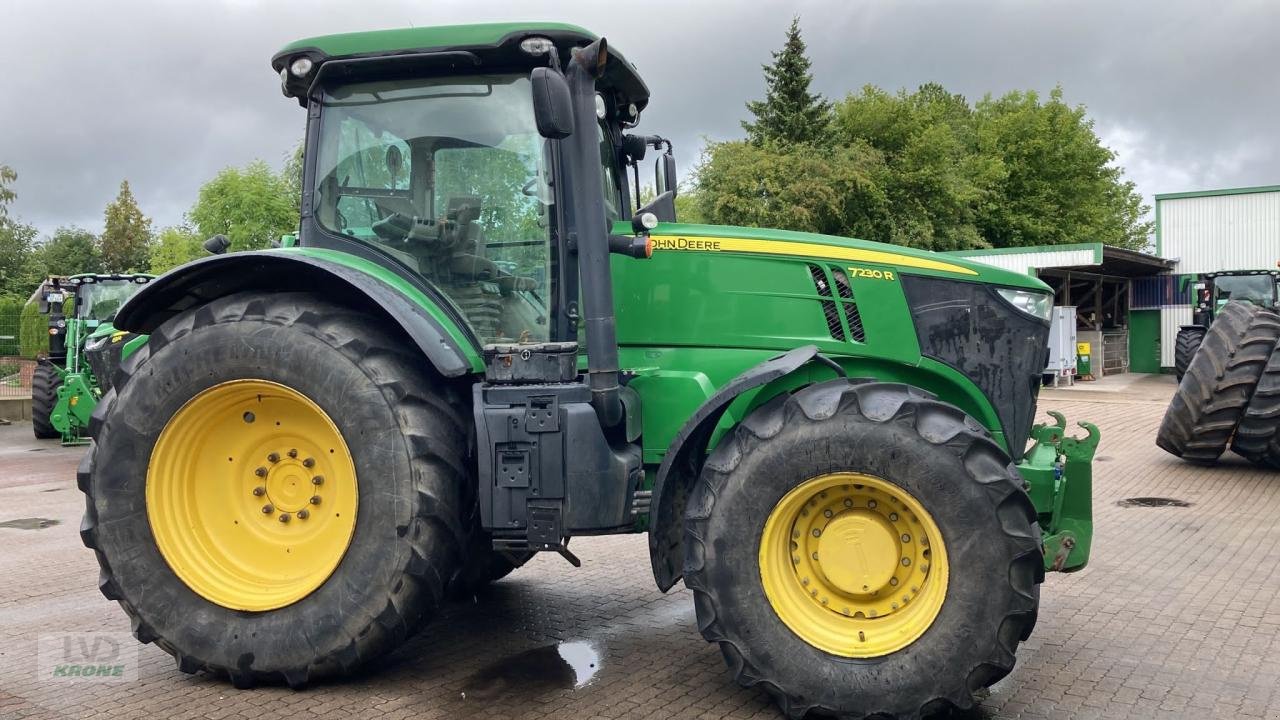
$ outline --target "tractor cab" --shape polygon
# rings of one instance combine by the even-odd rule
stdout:
[[[1248,302],[1262,308],[1275,311],[1280,304],[1280,271],[1271,270],[1206,272],[1194,284],[1194,324],[1207,328],[1225,305],[1232,300]]]

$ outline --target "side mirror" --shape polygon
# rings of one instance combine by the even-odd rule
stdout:
[[[550,139],[562,139],[571,135],[574,129],[573,111],[571,95],[568,83],[562,74],[547,67],[536,67],[531,73],[532,94],[535,119],[538,131],[542,137]]]
[[[668,152],[659,156],[655,165],[655,184],[656,192],[659,196],[670,192],[674,198],[677,188],[677,182],[675,160],[672,153]]]
[[[215,255],[219,255],[225,253],[232,243],[227,236],[221,234],[217,234],[204,241],[203,248],[208,252]]]

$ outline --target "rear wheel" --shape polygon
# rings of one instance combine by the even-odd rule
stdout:
[[[685,583],[694,593],[698,622],[705,639],[717,643],[739,684],[764,686],[792,718],[812,710],[852,718],[914,718],[930,711],[973,706],[973,692],[995,682],[1013,669],[1015,648],[1034,626],[1043,562],[1035,511],[1008,456],[980,425],[959,410],[909,386],[879,383],[852,384],[842,380],[821,384],[776,399],[756,410],[722,440],[708,460],[687,505],[685,528]]]
[[[1232,450],[1258,465],[1280,470],[1280,343],[1276,344],[1232,441]]]
[[[1176,378],[1180,383],[1187,369],[1204,339],[1207,329],[1202,327],[1182,327],[1178,332],[1175,345],[1175,366]]]
[[[180,670],[226,672],[237,686],[281,679],[296,687],[316,678],[347,673],[399,644],[434,613],[462,557],[461,505],[466,443],[458,397],[392,336],[359,314],[306,294],[240,294],[185,313],[162,325],[116,375],[117,386],[105,396],[92,425],[96,441],[79,474],[88,501],[81,537],[98,555],[103,593],[123,606],[140,641],[156,643],[177,659]]]
[[[57,401],[57,391],[62,383],[61,376],[55,367],[45,360],[36,365],[32,380],[32,419],[34,435],[38,439],[49,439],[61,437],[61,433],[52,426],[51,416]]]
[[[1159,447],[1186,460],[1204,464],[1213,464],[1227,448],[1244,414],[1280,333],[1280,316],[1249,303],[1229,302],[1220,312],[1205,337],[1167,409],[1155,440]]]

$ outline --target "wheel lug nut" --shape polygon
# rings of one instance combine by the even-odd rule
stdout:
[[[263,514],[270,514],[274,511],[274,507],[269,504],[263,506],[261,510]]]
[[[831,518],[833,515],[832,511],[828,509],[829,510],[824,510],[824,513],[823,513],[826,518]]]
[[[316,495],[311,497],[309,501],[312,505],[318,505],[322,502],[320,496]]]
[[[872,500],[868,501],[868,508],[875,509],[873,508],[877,507],[877,503],[875,500]]]
[[[261,477],[265,477],[267,474],[267,468],[259,466],[261,467],[256,468],[254,472],[256,476]]]
[[[258,486],[253,489],[252,494],[259,497],[265,495],[266,491],[265,487]]]
[[[290,449],[288,452],[288,456],[291,458],[296,458],[299,452],[295,449]]]
[[[899,518],[897,514],[898,513],[890,513],[889,518],[890,522],[897,522]]]
[[[315,475],[317,476],[313,476],[311,480],[312,484],[318,486],[323,484],[324,480],[323,476],[319,475]]]
[[[270,463],[275,463],[279,462],[280,458],[279,453],[271,452],[267,457]]]
[[[291,520],[291,515],[287,513],[283,513],[278,518],[281,523],[287,523]]]
[[[299,510],[296,514],[299,520],[306,520],[309,516],[309,512],[306,508]]]
[[[821,534],[821,530],[815,527],[812,531],[813,536],[818,538]]]
[[[304,459],[303,463],[304,467],[309,468],[313,467],[315,464],[315,460],[309,457]]]

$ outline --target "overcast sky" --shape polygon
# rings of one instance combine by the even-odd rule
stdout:
[[[342,31],[487,21],[554,20],[578,23],[600,34],[638,66],[654,94],[640,130],[673,138],[682,172],[691,166],[704,139],[740,138],[745,101],[764,94],[760,67],[780,45],[792,14],[800,14],[819,92],[836,99],[869,83],[893,89],[934,81],[973,99],[1014,89],[1048,90],[1061,83],[1069,103],[1086,105],[1099,133],[1143,194],[1280,183],[1280,81],[1280,2],[1093,2],[851,0],[776,2],[677,2],[364,0],[360,2],[217,0],[191,2],[0,0],[0,161],[19,172],[13,214],[47,232],[70,223],[101,231],[103,208],[126,177],[156,228],[181,222],[200,186],[222,168],[260,158],[278,166],[303,132],[304,111],[282,95],[268,59],[280,47],[297,38]]]

